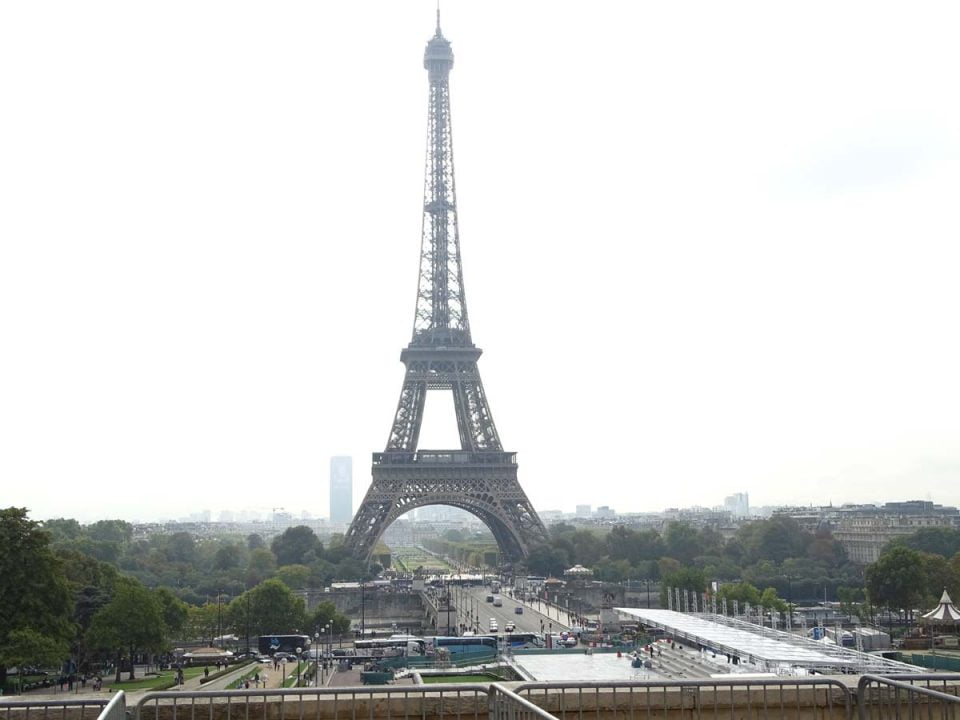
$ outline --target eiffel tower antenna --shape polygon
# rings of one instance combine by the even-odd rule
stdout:
[[[483,351],[472,342],[464,289],[459,237],[448,78],[454,63],[453,47],[441,32],[438,1],[436,34],[428,41],[423,58],[429,81],[428,126],[418,287],[411,341],[400,354],[406,370],[400,397],[385,451],[373,454],[372,483],[347,532],[345,544],[358,557],[368,561],[378,540],[393,521],[414,508],[443,503],[471,512],[491,529],[506,563],[521,562],[534,545],[546,539],[546,530],[518,482],[516,455],[503,449],[476,364]],[[437,450],[417,448],[428,389],[452,391],[460,443],[457,449]]]

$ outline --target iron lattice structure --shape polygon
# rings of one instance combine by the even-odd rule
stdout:
[[[377,542],[388,526],[403,514],[420,506],[442,504],[458,507],[472,513],[491,529],[505,562],[513,563],[524,559],[532,546],[546,537],[545,528],[517,480],[516,454],[504,451],[485,394],[477,363],[482,351],[472,342],[464,291],[458,226],[448,77],[454,61],[451,46],[441,33],[438,17],[437,31],[427,44],[423,62],[429,78],[428,128],[422,234],[417,298],[412,339],[400,356],[407,370],[385,452],[373,454],[372,483],[347,532],[346,543],[356,556],[368,561]],[[417,450],[426,397],[429,390],[452,391],[460,443],[458,450]]]

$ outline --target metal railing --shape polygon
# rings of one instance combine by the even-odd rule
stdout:
[[[109,699],[105,698],[50,700],[9,700],[4,697],[0,703],[0,720],[8,720],[32,718],[34,720],[89,720],[95,720],[109,703]]]
[[[732,720],[739,717],[754,720],[854,720],[854,706],[859,720],[960,720],[960,674],[939,673],[884,676],[863,675],[854,693],[842,680],[826,678],[727,677],[706,679],[560,683],[527,682],[510,689],[499,683],[487,683],[213,691],[208,690],[148,692],[128,708],[122,691],[111,698],[28,701],[0,701],[0,720],[381,720],[651,720],[669,715],[697,720]]]
[[[488,720],[556,720],[553,715],[526,699],[496,683],[489,685]]]
[[[110,700],[108,704],[103,709],[99,715],[97,720],[126,720],[126,697],[123,691],[118,691]]]
[[[325,720],[360,720],[386,717],[392,720],[485,720],[488,712],[488,684],[446,684],[442,685],[410,685],[218,691],[167,691],[146,693],[128,712],[129,720],[308,720],[321,717]]]
[[[692,712],[695,720],[710,718],[728,720],[735,717],[768,718],[832,717],[853,720],[853,698],[850,688],[838,680],[823,678],[730,678],[676,680],[626,681],[583,683],[529,682],[515,686],[514,692],[534,703],[560,720],[583,720],[622,715],[629,720],[648,719],[670,713]]]
[[[960,720],[960,687],[956,684],[960,679],[960,674],[941,674],[934,674],[881,676],[873,675],[862,675],[857,687],[858,713],[859,720],[865,720],[894,718],[898,720],[910,720],[922,718],[926,720]]]

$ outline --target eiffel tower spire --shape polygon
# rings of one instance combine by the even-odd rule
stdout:
[[[516,454],[504,451],[495,426],[477,366],[482,351],[472,342],[464,291],[457,212],[450,105],[449,77],[454,61],[451,45],[440,29],[438,7],[436,32],[427,44],[423,60],[429,82],[428,124],[421,245],[417,298],[412,339],[400,355],[407,371],[385,451],[373,455],[372,483],[347,532],[345,543],[361,559],[368,559],[381,535],[396,518],[421,505],[449,504],[471,512],[490,528],[507,563],[522,560],[532,546],[545,538],[547,532],[517,480]],[[420,450],[418,444],[427,390],[452,391],[461,447],[448,450]]]
[[[424,66],[429,76],[428,135],[426,156],[420,268],[412,344],[440,346],[471,345],[470,332],[463,281],[460,250],[450,106],[449,75],[455,61],[450,43],[442,34],[438,6],[436,34],[427,43],[424,55]]]

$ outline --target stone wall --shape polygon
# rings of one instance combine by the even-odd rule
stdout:
[[[363,615],[365,627],[369,629],[391,629],[394,624],[399,628],[419,629],[425,615],[425,609],[419,593],[401,592],[388,592],[381,590],[367,590],[361,593],[359,589],[326,592],[320,591],[306,591],[302,593],[306,601],[308,610],[312,610],[321,602],[332,602],[339,612],[351,618],[352,624],[358,626]]]

